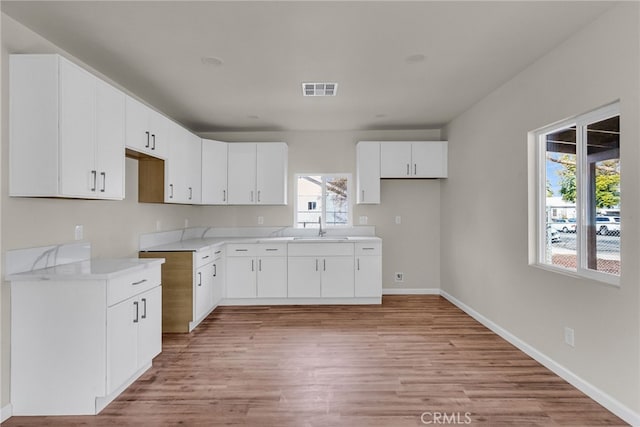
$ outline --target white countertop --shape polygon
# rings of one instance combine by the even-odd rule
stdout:
[[[121,259],[93,259],[59,265],[52,267],[19,273],[7,276],[7,281],[57,280],[108,280],[123,274],[160,265],[166,261],[162,258],[141,259],[135,258],[123,258]]]
[[[143,251],[148,252],[162,252],[199,251],[211,247],[220,246],[225,244],[234,243],[314,243],[379,243],[382,241],[379,237],[371,236],[326,236],[322,238],[309,236],[300,237],[228,237],[206,238],[202,239],[198,238],[174,242],[148,248]]]

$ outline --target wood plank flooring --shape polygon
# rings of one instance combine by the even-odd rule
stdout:
[[[123,425],[152,426],[205,426],[228,425],[269,426],[417,426],[442,422],[477,425],[572,425],[625,425],[622,421],[554,374],[494,334],[439,296],[385,296],[382,306],[303,306],[223,307],[216,310],[192,334],[164,334],[163,351],[154,361],[153,367],[98,416],[84,417],[13,417],[2,426],[100,426]]]

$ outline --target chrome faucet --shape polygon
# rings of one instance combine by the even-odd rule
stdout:
[[[321,216],[318,217],[319,231],[318,236],[323,238],[326,233],[326,231],[323,231],[322,226]]]

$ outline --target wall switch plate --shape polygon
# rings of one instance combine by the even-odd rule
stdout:
[[[564,330],[564,339],[566,344],[572,347],[575,347],[575,337],[574,330],[573,328],[565,327]]]
[[[403,278],[404,275],[403,272],[395,272],[395,277],[394,279],[396,283],[402,283],[404,281]]]
[[[395,216],[395,224],[399,224],[397,225],[401,224],[401,216]]]
[[[368,217],[363,215],[364,216],[359,216],[359,225],[367,225],[368,221]]]
[[[75,240],[81,240],[84,238],[83,233],[83,225],[76,225],[75,228],[74,232],[74,236]]]
[[[264,224],[264,217],[262,216],[258,216],[257,219],[257,223],[260,225]]]

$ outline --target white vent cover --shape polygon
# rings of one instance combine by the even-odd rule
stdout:
[[[302,83],[303,96],[335,96],[337,92],[337,88],[338,84],[334,82],[330,82],[320,83],[314,82],[316,83]]]

